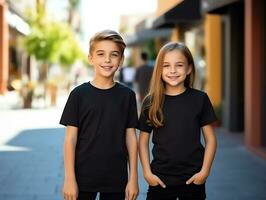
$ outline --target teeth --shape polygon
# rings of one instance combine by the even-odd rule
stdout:
[[[106,67],[102,66],[102,68],[107,69],[111,69],[113,67]]]

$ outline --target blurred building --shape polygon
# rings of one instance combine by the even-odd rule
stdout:
[[[221,100],[222,116],[223,126],[232,131],[243,131],[245,135],[245,141],[247,146],[255,150],[260,153],[266,154],[265,150],[260,150],[266,147],[266,92],[265,71],[266,73],[265,50],[266,44],[265,39],[266,3],[262,0],[226,0],[220,1],[202,0],[202,10],[206,17],[206,34],[207,48],[209,48],[209,52],[216,51],[221,66],[221,83],[222,87]],[[214,47],[218,40],[220,41],[218,46]],[[216,27],[216,32],[212,30]],[[211,57],[212,53],[208,56]]]
[[[11,82],[16,79],[21,79],[23,75],[27,75],[29,77],[33,76],[32,61],[29,55],[23,50],[19,40],[21,36],[22,37],[30,33],[30,28],[28,24],[25,19],[25,12],[22,12],[29,8],[34,8],[34,1],[14,1],[8,0],[6,1],[2,0],[0,3],[0,22],[1,26],[0,30],[1,34],[0,41],[1,45],[0,54],[0,92],[1,94],[5,93],[8,89],[12,89]]]
[[[171,30],[169,29],[164,29],[158,30],[152,29],[152,24],[154,19],[154,15],[150,15],[145,18],[140,19],[137,23],[135,23],[133,32],[129,33],[127,32],[125,39],[128,49],[130,49],[131,53],[130,53],[132,61],[133,66],[139,66],[141,63],[140,55],[142,51],[144,51],[148,53],[151,60],[155,60],[156,55],[159,49],[162,42],[167,41],[168,41],[170,36]]]
[[[266,44],[265,39],[266,3],[262,0],[221,0],[217,1],[209,0],[158,0],[158,6],[156,15],[151,26],[136,26],[135,41],[132,43],[129,37],[129,46],[138,46],[143,49],[139,43],[144,43],[153,38],[156,42],[156,51],[166,42],[171,41],[178,41],[185,42],[192,52],[195,60],[197,76],[196,79],[196,88],[205,89],[210,97],[218,116],[221,120],[221,125],[232,132],[236,132],[243,133],[247,146],[266,157],[266,151],[264,150],[266,146],[266,78],[266,67],[265,54]],[[147,30],[151,32],[166,29],[170,30],[170,35],[161,39],[159,35],[146,34],[142,41],[138,35],[142,32]]]

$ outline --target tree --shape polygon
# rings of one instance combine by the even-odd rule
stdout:
[[[73,31],[67,23],[57,22],[51,21],[46,18],[44,10],[44,7],[39,4],[38,11],[36,15],[31,13],[28,21],[31,26],[31,33],[24,38],[24,46],[28,53],[43,63],[45,69],[41,69],[41,73],[47,73],[47,68],[49,64],[56,63],[62,64],[64,66],[70,66],[78,59],[83,59],[84,56],[78,43],[75,38]]]

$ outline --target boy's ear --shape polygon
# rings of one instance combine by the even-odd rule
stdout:
[[[88,61],[90,65],[93,65],[92,57],[91,54],[88,54]]]
[[[119,63],[119,68],[123,66],[124,59],[124,55],[123,54]]]

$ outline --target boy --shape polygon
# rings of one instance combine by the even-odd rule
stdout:
[[[90,45],[89,60],[95,71],[94,79],[77,87],[71,92],[63,112],[60,123],[66,126],[66,132],[64,148],[65,176],[63,191],[64,199],[94,200],[98,192],[100,192],[100,199],[115,200],[122,200],[126,199],[131,200],[136,199],[138,191],[137,172],[137,140],[135,130],[137,123],[137,114],[135,93],[128,88],[114,81],[114,74],[123,63],[125,44],[120,35],[114,31],[108,30],[94,34],[90,41]],[[129,164],[129,177],[128,174],[127,161]]]

